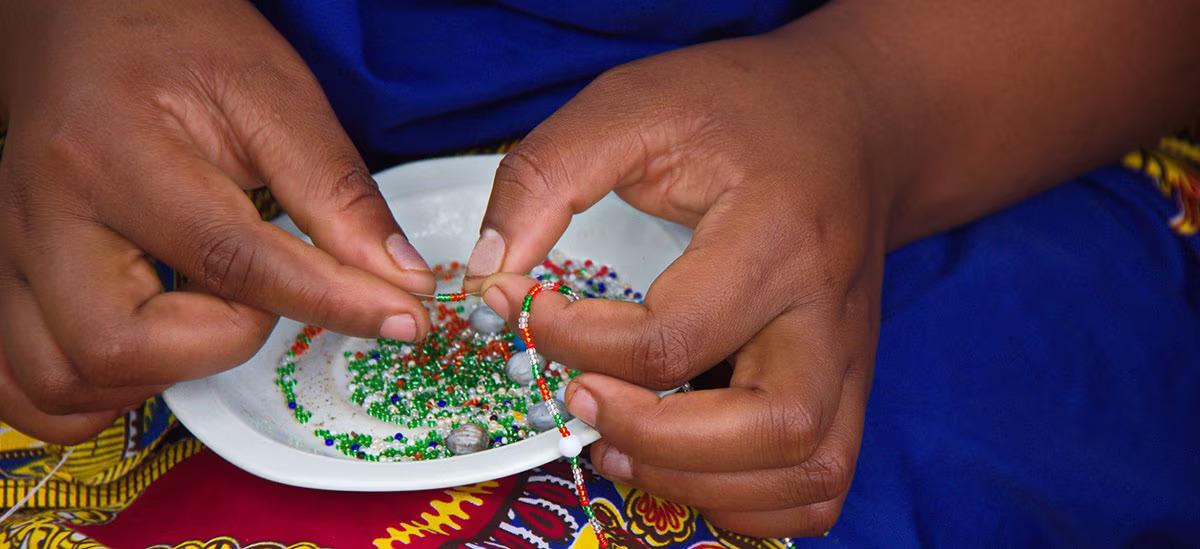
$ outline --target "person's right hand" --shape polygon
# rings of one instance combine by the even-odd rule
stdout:
[[[240,0],[193,2],[49,2],[30,0],[0,4],[0,97],[9,129],[0,164],[0,420],[41,440],[70,444],[85,440],[107,426],[120,412],[177,381],[206,376],[245,361],[258,349],[279,314],[355,336],[412,339],[428,331],[429,317],[411,291],[431,292],[435,283],[426,263],[405,239],[361,159],[337,121],[313,76],[292,48],[250,5]],[[260,220],[242,189],[266,184],[301,229],[312,238],[315,248]],[[147,256],[160,259],[194,281],[185,291],[164,293]]]

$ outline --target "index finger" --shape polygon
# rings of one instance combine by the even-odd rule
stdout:
[[[216,295],[303,322],[320,325],[345,334],[363,337],[382,337],[413,341],[429,330],[428,314],[417,298],[367,272],[338,262],[326,253],[259,219],[256,211],[235,184],[212,165],[196,156],[185,146],[148,145],[159,165],[141,167],[137,174],[151,184],[137,186],[117,204],[109,200],[99,204],[103,218],[119,232],[156,257],[180,271]],[[126,214],[132,208],[146,213],[140,217]]]

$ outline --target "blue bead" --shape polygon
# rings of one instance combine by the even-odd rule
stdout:
[[[335,443],[334,439],[328,438],[324,440],[326,446],[331,446]]]
[[[599,283],[596,288],[597,290],[598,291],[602,293],[606,292],[607,288],[605,284],[603,283]]]
[[[628,288],[624,290],[624,295],[627,296],[631,295],[633,293],[632,289],[628,289]]]
[[[512,340],[514,348],[516,352],[524,352],[527,350],[527,346],[525,345],[524,341],[517,336],[514,335]]]
[[[351,450],[353,451],[357,451],[360,449],[360,445],[356,443],[351,445]]]
[[[404,440],[405,436],[401,433],[397,433],[394,435],[394,439],[398,441]]]
[[[440,407],[444,408],[447,404],[445,400],[438,400],[437,403],[438,407]]]
[[[289,409],[296,409],[297,407],[297,403],[293,401],[289,401],[288,404]]]
[[[429,445],[430,448],[433,448],[438,446],[438,443],[435,441],[430,441],[428,445]]]
[[[640,292],[634,294],[634,299],[640,299],[642,298],[642,294]]]
[[[495,435],[494,439],[496,442],[500,442],[502,440],[502,436],[498,436],[500,435],[496,436]]]
[[[398,404],[400,401],[400,397],[397,395],[392,395],[391,398],[391,402],[394,404]]]
[[[617,273],[614,271],[610,271],[608,276],[612,279],[616,279],[617,277]]]

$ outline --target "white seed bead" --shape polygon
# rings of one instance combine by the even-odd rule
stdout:
[[[559,416],[560,413],[554,399],[552,399],[543,401],[547,408],[551,416]]]
[[[583,446],[577,435],[572,434],[565,437],[560,438],[558,445],[561,455],[568,458],[576,457],[581,453]]]

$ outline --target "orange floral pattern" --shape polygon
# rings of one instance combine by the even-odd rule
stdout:
[[[629,531],[635,535],[643,538],[654,546],[662,546],[680,543],[690,538],[695,531],[698,516],[696,511],[692,508],[669,501],[633,488],[626,497],[624,513],[629,519],[628,523]]]

